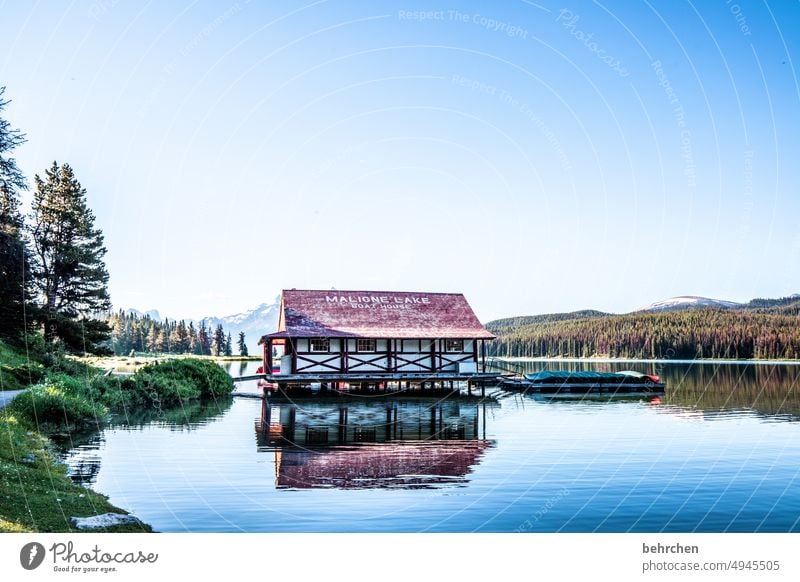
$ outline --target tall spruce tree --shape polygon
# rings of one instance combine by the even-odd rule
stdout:
[[[224,354],[226,341],[226,337],[222,325],[218,324],[214,332],[213,337],[211,348],[211,355],[218,357],[219,356]]]
[[[189,341],[188,332],[184,320],[180,320],[175,329],[174,336],[172,340],[172,348],[175,353],[185,353],[189,352]]]
[[[94,225],[95,218],[86,201],[86,191],[77,180],[69,164],[58,165],[55,161],[42,179],[36,174],[31,226],[34,251],[33,273],[40,300],[46,339],[61,338],[70,348],[96,352],[98,343],[104,339],[103,327],[91,320],[92,315],[110,309],[110,299],[107,287],[109,276],[104,263],[105,249],[101,230]],[[93,330],[93,337],[86,337],[85,330]],[[105,339],[109,338],[106,326]]]
[[[240,357],[241,356],[246,357],[249,355],[247,346],[245,342],[245,331],[240,331],[238,335],[237,347],[238,347]]]
[[[228,357],[232,356],[232,338],[230,333],[228,333],[226,337],[224,349],[224,354],[227,358]]]
[[[27,189],[27,183],[15,160],[11,155],[14,149],[25,142],[25,136],[17,129],[11,128],[9,122],[2,117],[2,112],[9,101],[2,99],[6,87],[0,87],[0,336],[13,340],[19,339],[21,333],[25,331],[27,323],[26,308],[30,302],[30,253],[23,234],[23,220],[20,212],[18,195],[19,191]]]
[[[200,322],[200,327],[198,331],[197,342],[197,349],[195,353],[199,355],[210,355],[212,351],[212,344],[208,327],[207,329],[204,320]]]

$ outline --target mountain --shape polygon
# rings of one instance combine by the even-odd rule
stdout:
[[[662,311],[686,309],[699,308],[731,309],[744,307],[744,304],[728,301],[696,296],[678,296],[653,303],[646,307],[634,311]]]
[[[279,297],[272,303],[263,303],[252,309],[244,312],[231,315],[219,316],[208,316],[200,319],[182,318],[168,318],[172,321],[183,319],[187,325],[191,322],[197,326],[201,321],[205,321],[205,326],[212,329],[221,323],[226,333],[231,333],[234,353],[238,353],[236,346],[239,332],[244,331],[248,350],[251,355],[256,355],[260,353],[258,342],[262,336],[277,329],[280,301]],[[152,320],[158,322],[163,321],[158,310],[141,311],[133,308],[124,309],[125,314],[137,316],[141,318],[148,317]]]
[[[214,328],[220,323],[225,330],[231,334],[235,347],[239,331],[244,331],[248,350],[251,355],[256,355],[260,353],[258,342],[262,336],[277,329],[280,303],[279,296],[274,303],[263,303],[252,309],[241,313],[224,316],[211,316],[203,318],[207,326]]]
[[[800,304],[800,294],[792,294],[794,295],[775,299],[756,298],[744,305],[745,308],[750,309],[756,309],[771,310],[784,311],[788,308],[796,307],[799,302]]]
[[[643,309],[626,314],[607,314],[591,311],[508,318],[487,323],[486,328],[498,336],[489,346],[490,355],[521,357],[592,357],[597,356],[635,358],[691,359],[697,358],[764,359],[800,359],[800,294],[776,299],[755,299],[745,304],[693,296],[682,296],[654,303]]]
[[[157,310],[140,311],[134,308],[129,308],[124,310],[125,315],[132,315],[136,316],[140,318],[148,317],[154,321],[161,321],[161,317],[159,311]]]
[[[533,316],[523,316],[501,319],[492,321],[486,324],[486,328],[491,332],[498,335],[517,328],[530,325],[579,319],[585,319],[606,316],[611,314],[595,310],[582,310],[573,312],[537,315]]]

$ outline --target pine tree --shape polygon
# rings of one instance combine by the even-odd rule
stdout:
[[[184,320],[181,320],[176,326],[172,343],[173,352],[181,354],[189,352],[189,338],[187,329]]]
[[[25,142],[25,137],[19,130],[11,128],[9,122],[0,116],[0,335],[9,339],[16,340],[27,327],[26,309],[30,302],[30,253],[23,235],[23,221],[19,208],[18,191],[27,189],[27,183],[11,154],[14,149]],[[6,87],[0,87],[0,114],[8,102],[2,98]]]
[[[245,342],[245,331],[240,331],[238,335],[237,347],[238,347],[240,357],[241,356],[246,357],[249,355],[247,346]]]
[[[157,337],[155,344],[155,351],[159,353],[170,353],[170,344],[166,326],[162,326],[158,332]]]
[[[146,341],[146,351],[153,353],[158,352],[158,342],[159,330],[155,326],[151,326],[148,331]]]
[[[226,337],[224,350],[224,354],[227,358],[228,357],[232,356],[232,340],[231,335],[229,332]]]
[[[222,325],[218,324],[215,330],[211,346],[211,355],[218,357],[224,353],[226,340],[225,334]]]
[[[45,335],[49,341],[58,337],[74,349],[84,347],[74,345],[76,340],[80,341],[79,327],[85,327],[89,317],[110,308],[110,299],[107,288],[109,276],[103,260],[105,253],[102,231],[94,226],[95,217],[86,202],[86,192],[75,177],[72,169],[67,163],[60,166],[55,162],[46,172],[45,180],[35,175],[36,189],[33,202],[31,231],[33,236],[34,256],[33,270],[35,283],[39,292],[44,321]]]
[[[198,346],[197,334],[193,322],[190,321],[187,331],[188,338],[188,342],[186,351],[187,353],[196,354],[197,352],[197,344]]]
[[[212,352],[212,345],[208,330],[205,325],[205,320],[202,320],[198,332],[198,342],[196,353],[198,355],[210,355]]]

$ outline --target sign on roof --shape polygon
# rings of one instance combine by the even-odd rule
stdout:
[[[316,337],[419,338],[441,338],[490,339],[495,337],[483,327],[462,294],[436,293],[349,291],[283,290],[279,331],[270,337]]]

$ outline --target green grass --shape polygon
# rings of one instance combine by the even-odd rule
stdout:
[[[218,364],[209,359],[188,358],[172,359],[143,366],[132,376],[105,376],[99,368],[61,353],[49,353],[40,337],[32,336],[27,351],[0,340],[0,387],[5,390],[27,389],[0,412],[0,532],[73,532],[70,517],[85,517],[110,512],[127,513],[110,504],[105,496],[74,484],[66,473],[66,467],[58,462],[51,441],[43,435],[67,432],[71,434],[95,430],[107,420],[109,409],[146,415],[151,410],[180,406],[183,415],[188,404],[197,405],[199,414],[208,414],[206,403],[223,406],[229,404],[233,385],[232,379]],[[150,532],[148,525],[121,525],[96,531],[121,532]]]
[[[0,339],[0,390],[17,390],[22,389],[29,385],[40,381],[44,375],[45,369],[36,352],[35,357],[30,357],[21,349],[17,349]]]
[[[71,532],[76,531],[70,522],[70,517],[85,517],[109,512],[128,513],[109,503],[105,496],[74,484],[66,474],[65,466],[58,463],[50,448],[50,442],[34,430],[30,425],[16,417],[11,411],[3,409],[0,413],[0,532]],[[150,526],[129,524],[91,531],[106,532],[151,532]]]
[[[57,430],[63,427],[74,429],[85,429],[92,426],[98,427],[104,424],[109,410],[98,402],[88,398],[70,386],[71,382],[76,384],[80,382],[68,377],[56,380],[50,379],[43,383],[32,386],[13,400],[7,407],[10,413],[31,423],[41,431]]]

